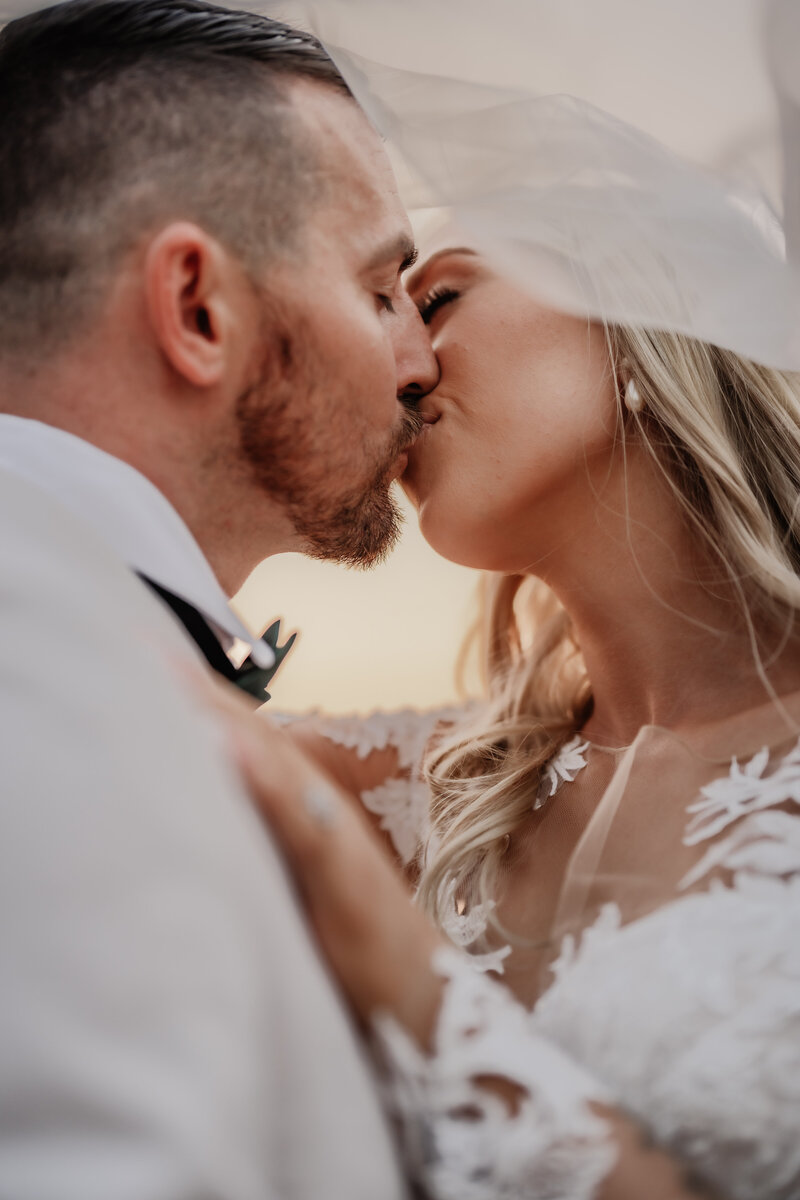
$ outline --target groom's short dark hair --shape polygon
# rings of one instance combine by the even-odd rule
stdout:
[[[291,104],[288,83],[300,76],[350,93],[332,62],[312,35],[255,14],[234,11],[197,0],[70,0],[9,23],[0,33],[0,353],[53,349],[101,300],[110,275],[123,254],[162,219],[193,219],[231,248],[253,270],[277,252],[292,252],[303,216],[324,191],[318,144]]]

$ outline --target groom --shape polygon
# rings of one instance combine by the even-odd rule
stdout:
[[[399,521],[389,490],[417,429],[416,400],[436,384],[437,368],[418,314],[399,283],[414,246],[382,146],[315,40],[273,21],[191,0],[70,0],[8,26],[0,36],[0,713],[3,777],[0,816],[0,1194],[25,1200],[209,1197],[392,1200],[402,1189],[367,1070],[292,900],[281,864],[250,810],[218,735],[193,700],[185,676],[203,660],[232,679],[247,654],[243,684],[256,693],[275,664],[275,647],[249,635],[226,603],[259,560],[286,549],[369,566],[393,544]]]

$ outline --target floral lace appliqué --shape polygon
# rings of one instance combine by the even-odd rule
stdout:
[[[396,1023],[384,1015],[375,1017],[373,1028],[382,1057],[390,1072],[389,1102],[398,1118],[410,1168],[425,1192],[438,1200],[518,1200],[547,1197],[551,1200],[590,1200],[614,1163],[616,1153],[606,1123],[591,1110],[591,1103],[609,1103],[609,1091],[551,1041],[535,1036],[529,1015],[502,987],[475,974],[467,960],[455,951],[439,950],[434,961],[435,970],[447,980],[431,1057],[426,1057]],[[502,1077],[518,1091],[519,1101],[514,1113],[502,1099],[478,1084],[483,1076]]]
[[[800,803],[800,741],[792,751],[783,758],[773,771],[765,774],[769,761],[769,750],[765,746],[742,767],[734,757],[728,775],[713,781],[700,790],[701,799],[688,806],[687,812],[692,814],[683,839],[685,844],[691,846],[716,835],[739,819],[789,801]]]
[[[454,945],[467,951],[469,964],[478,972],[492,971],[500,975],[504,973],[504,961],[511,952],[511,947],[507,945],[483,952],[470,949],[486,934],[490,915],[495,906],[495,901],[491,899],[463,911],[457,905],[455,881],[450,880],[443,887],[440,902],[440,911],[443,915],[441,925],[445,934]]]
[[[373,752],[392,748],[397,752],[399,774],[388,778],[377,786],[362,792],[360,798],[366,809],[380,818],[380,826],[388,833],[403,864],[409,864],[428,835],[429,788],[421,773],[421,765],[427,743],[438,727],[462,719],[469,706],[420,711],[407,709],[390,713],[376,712],[363,716],[327,717],[315,712],[300,715],[270,714],[271,718],[282,724],[291,724],[300,721],[328,740],[355,752],[358,758],[365,759]]]
[[[544,768],[534,804],[534,811],[540,809],[558,790],[564,782],[573,782],[579,772],[587,765],[585,755],[589,747],[589,742],[581,740],[578,734],[561,747],[555,756]]]

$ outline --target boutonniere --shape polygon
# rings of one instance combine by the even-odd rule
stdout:
[[[280,618],[270,625],[261,638],[272,650],[275,656],[274,663],[269,667],[264,668],[256,666],[249,657],[238,671],[235,681],[236,686],[253,696],[263,704],[271,698],[266,690],[296,640],[297,633],[292,633],[283,645],[279,645],[280,629]]]

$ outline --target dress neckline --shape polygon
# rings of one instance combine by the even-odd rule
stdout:
[[[796,742],[800,736],[800,689],[779,697],[776,701],[771,699],[721,718],[712,718],[689,729],[674,729],[664,725],[649,723],[640,727],[634,740],[625,745],[609,745],[593,739],[580,730],[576,736],[585,749],[614,756],[624,754],[637,741],[649,733],[662,735],[671,739],[693,753],[712,762],[723,762],[734,757],[747,757],[765,747],[774,748]]]

